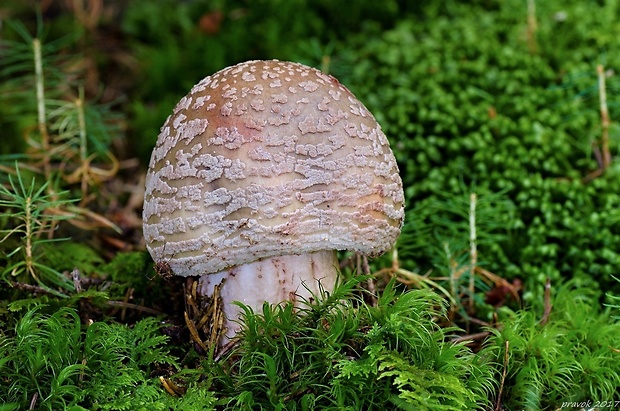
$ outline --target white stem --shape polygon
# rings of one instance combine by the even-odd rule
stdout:
[[[475,274],[478,258],[477,243],[476,220],[476,209],[477,197],[475,193],[470,193],[470,210],[469,214],[470,232],[470,275],[469,282],[470,302],[470,306],[473,310],[474,304],[475,278]]]
[[[302,255],[287,255],[269,258],[234,267],[221,272],[202,276],[199,280],[198,290],[201,295],[212,296],[215,286],[226,280],[220,292],[226,318],[225,326],[227,329],[224,340],[232,338],[241,328],[239,317],[242,309],[232,302],[238,301],[250,307],[256,312],[261,312],[263,303],[277,304],[284,301],[298,301],[311,298],[312,294],[319,295],[321,289],[332,292],[338,275],[338,261],[335,251],[320,251]],[[226,340],[219,343],[225,344]]]

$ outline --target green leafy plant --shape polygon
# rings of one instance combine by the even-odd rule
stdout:
[[[450,303],[450,318],[457,314],[466,319],[474,314],[477,307],[485,304],[480,299],[479,293],[488,291],[493,286],[511,286],[506,280],[486,269],[485,255],[495,250],[508,240],[510,231],[510,221],[514,218],[515,208],[505,192],[493,193],[477,192],[475,187],[468,190],[462,188],[458,194],[438,192],[409,210],[397,248],[398,261],[396,269],[383,269],[393,273],[402,282],[415,287],[426,286],[433,287],[445,295]],[[426,256],[424,261],[415,261],[418,255]],[[403,264],[412,265],[412,269],[405,269]],[[418,272],[427,273],[421,276]]]
[[[546,314],[539,318],[542,306],[518,312],[494,329],[485,349],[497,352],[496,361],[504,363],[504,385],[502,403],[509,409],[540,409],[548,407],[559,407],[566,402],[578,403],[598,398],[620,402],[620,352],[617,347],[620,336],[620,322],[613,318],[608,310],[602,310],[598,302],[599,293],[575,286],[573,281],[557,288],[554,297],[547,301]]]
[[[356,278],[339,285],[333,293],[318,296],[313,303],[304,303],[298,311],[289,303],[274,307],[264,306],[262,313],[254,313],[246,308],[239,347],[227,357],[234,361],[230,370],[212,380],[214,385],[226,387],[226,405],[234,409],[254,409],[258,407],[274,409],[352,409],[384,409],[387,403],[402,409],[483,409],[494,387],[492,365],[484,359],[476,356],[463,345],[449,342],[445,338],[451,330],[439,328],[435,318],[446,316],[444,300],[430,290],[414,290],[403,293],[394,288],[394,280],[389,284],[374,306],[364,303],[353,287],[365,278]]]
[[[0,53],[0,109],[3,131],[12,130],[21,138],[3,138],[19,149],[14,152],[0,153],[0,204],[6,228],[2,239],[9,250],[6,254],[6,264],[0,273],[4,279],[26,273],[48,292],[60,295],[74,290],[74,285],[52,261],[46,260],[44,256],[56,240],[54,235],[61,219],[81,228],[105,227],[119,230],[111,221],[87,208],[87,204],[96,199],[93,193],[103,181],[114,176],[119,164],[108,148],[117,117],[109,112],[108,107],[92,104],[86,99],[83,86],[75,82],[74,78],[82,74],[79,69],[78,58],[69,52],[80,34],[79,30],[67,35],[47,41],[40,14],[36,26],[36,36],[32,36],[23,23],[9,20],[2,28],[3,47]]]
[[[118,170],[118,162],[109,149],[111,137],[117,130],[118,115],[112,114],[107,106],[93,104],[85,98],[84,86],[72,79],[82,74],[77,56],[68,53],[72,44],[79,38],[80,32],[47,41],[41,20],[39,18],[35,36],[31,36],[25,25],[18,21],[8,21],[7,39],[3,41],[0,63],[1,94],[0,99],[0,112],[7,111],[5,123],[23,137],[20,153],[6,153],[0,156],[1,167],[10,174],[15,172],[14,164],[17,159],[23,168],[38,172],[47,183],[46,191],[51,194],[78,186],[81,207],[73,210],[92,219],[92,213],[83,207],[93,199],[91,191],[102,182],[114,176]],[[102,218],[98,218],[98,224],[106,221]]]
[[[51,314],[44,313],[46,307],[36,306],[28,310],[16,323],[14,331],[5,331],[0,334],[0,371],[3,383],[0,388],[0,396],[5,404],[3,409],[29,409],[117,410],[149,408],[150,404],[159,402],[161,410],[168,399],[160,386],[159,379],[150,375],[158,367],[163,367],[163,373],[177,369],[176,362],[165,345],[167,338],[160,333],[161,327],[156,318],[148,318],[138,322],[131,328],[123,325],[94,322],[84,329],[76,310],[67,307],[57,310]]]
[[[404,181],[409,217],[414,211],[413,205],[427,206],[445,195],[459,195],[462,186],[476,186],[480,193],[505,193],[514,206],[513,218],[502,220],[511,233],[508,240],[497,243],[484,251],[485,268],[507,279],[522,278],[528,290],[539,290],[549,276],[556,282],[565,277],[578,277],[583,285],[604,288],[616,285],[608,280],[619,268],[619,238],[611,233],[618,231],[618,213],[620,202],[615,141],[614,76],[608,79],[607,99],[609,106],[609,146],[611,161],[603,175],[585,184],[582,179],[598,167],[591,143],[601,138],[601,120],[596,99],[585,104],[578,97],[582,87],[558,87],[564,77],[573,78],[578,73],[590,73],[586,87],[597,86],[596,67],[606,48],[613,49],[613,37],[601,32],[615,33],[617,26],[602,17],[609,6],[596,6],[585,16],[576,13],[583,5],[538,4],[537,54],[530,52],[523,36],[526,15],[524,4],[509,1],[490,8],[482,2],[451,5],[450,11],[428,4],[420,8],[425,24],[418,24],[415,19],[401,19],[388,31],[369,23],[362,34],[351,37],[343,47],[359,50],[350,65],[354,68],[344,80],[378,118],[392,142]],[[570,26],[576,29],[570,36],[580,48],[556,46],[557,35]],[[402,267],[411,267],[429,258],[420,249],[400,259]],[[615,70],[619,63],[617,56],[606,53],[605,70]],[[553,13],[571,10],[564,22],[556,21]],[[606,29],[594,28],[597,20],[606,21]],[[524,298],[541,298],[528,292]],[[596,45],[594,33],[602,35]],[[565,59],[556,60],[561,52]]]
[[[164,370],[176,370],[178,366],[165,345],[167,338],[159,332],[161,327],[156,318],[150,317],[136,323],[132,328],[121,325],[108,324],[101,322],[95,323],[87,327],[84,342],[84,356],[92,376],[88,386],[86,402],[90,410],[114,410],[135,409],[140,406],[144,407],[161,400],[164,394],[157,378],[153,378],[151,374],[157,366],[164,366]]]
[[[12,277],[16,277],[25,274],[33,279],[42,287],[48,291],[60,296],[64,296],[57,288],[67,291],[73,291],[74,287],[70,280],[52,266],[41,263],[43,245],[59,240],[51,236],[57,222],[74,217],[62,209],[76,200],[66,198],[68,192],[63,192],[47,195],[48,181],[38,187],[34,178],[27,185],[23,180],[18,168],[18,173],[15,181],[9,176],[9,188],[0,184],[0,206],[6,210],[0,214],[0,217],[10,218],[16,224],[2,230],[3,237],[0,243],[14,243],[14,249],[6,255],[6,265],[0,274],[5,281]]]
[[[435,319],[446,315],[444,301],[425,290],[415,290],[399,295],[389,285],[379,300],[376,311],[370,309],[374,322],[365,337],[363,354],[358,360],[342,359],[338,364],[339,371],[334,389],[343,406],[349,403],[352,398],[361,398],[365,392],[372,390],[387,395],[387,399],[375,398],[374,403],[380,408],[386,399],[402,409],[476,409],[484,407],[490,394],[493,390],[492,367],[481,357],[475,357],[465,346],[445,341],[446,334],[454,330],[438,327]]]
[[[60,310],[50,316],[42,316],[35,308],[24,315],[16,326],[13,336],[2,335],[0,342],[0,368],[3,380],[1,397],[7,409],[24,409],[42,405],[42,409],[64,409],[68,404],[73,403],[82,398],[83,394],[78,383],[87,369],[81,362],[81,334],[79,316],[71,309]]]

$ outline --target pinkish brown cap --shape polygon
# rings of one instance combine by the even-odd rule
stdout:
[[[370,256],[382,254],[394,244],[403,222],[403,189],[396,162],[387,139],[372,114],[341,84],[333,77],[301,64],[272,60],[245,62],[222,70],[200,81],[178,104],[161,129],[149,166],[147,177],[143,219],[146,244],[155,261],[167,261],[175,274],[183,276],[202,275],[278,255],[302,254],[323,250],[349,250]]]

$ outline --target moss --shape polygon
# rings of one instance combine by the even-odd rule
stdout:
[[[581,180],[598,167],[592,153],[593,141],[600,136],[596,71],[596,61],[604,61],[613,70],[615,62],[599,47],[587,46],[592,30],[617,30],[617,24],[606,19],[606,29],[590,27],[592,14],[605,13],[605,7],[594,6],[583,23],[574,17],[581,7],[575,4],[561,9],[570,15],[570,23],[579,26],[570,38],[589,51],[589,59],[577,59],[572,51],[579,46],[552,43],[558,36],[551,28],[557,25],[552,14],[539,13],[538,41],[545,47],[533,54],[523,39],[525,14],[516,13],[512,3],[508,2],[497,9],[483,10],[469,4],[451,4],[449,13],[426,6],[421,18],[433,22],[426,25],[412,19],[399,21],[393,29],[383,32],[371,25],[353,44],[359,51],[347,82],[376,115],[394,145],[403,178],[408,207],[438,198],[439,193],[459,193],[461,185],[474,186],[483,193],[507,190],[508,199],[516,205],[517,213],[506,225],[513,228],[510,241],[492,249],[481,247],[488,262],[487,268],[507,278],[521,277],[537,290],[547,277],[554,279],[580,277],[584,283],[590,277],[604,289],[613,286],[609,276],[620,269],[618,253],[620,237],[611,234],[618,231],[619,183],[617,166],[610,167],[604,175],[587,184]],[[419,254],[412,257],[411,266],[425,259]],[[561,10],[547,5],[541,7],[548,13]],[[607,95],[611,105],[618,97],[614,93]],[[561,63],[553,58],[561,53],[566,57]],[[615,40],[605,36],[606,48]],[[615,78],[610,78],[609,87],[615,87]],[[429,267],[421,265],[419,271],[424,272]]]

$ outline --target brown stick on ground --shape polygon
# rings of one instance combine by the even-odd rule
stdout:
[[[486,331],[482,332],[457,337],[451,340],[452,343],[458,343],[470,341],[480,340],[485,338],[491,334],[490,332]]]
[[[34,294],[42,294],[55,295],[53,291],[39,286],[23,283],[14,281],[10,281],[9,283],[11,287],[21,290],[28,291]]]

